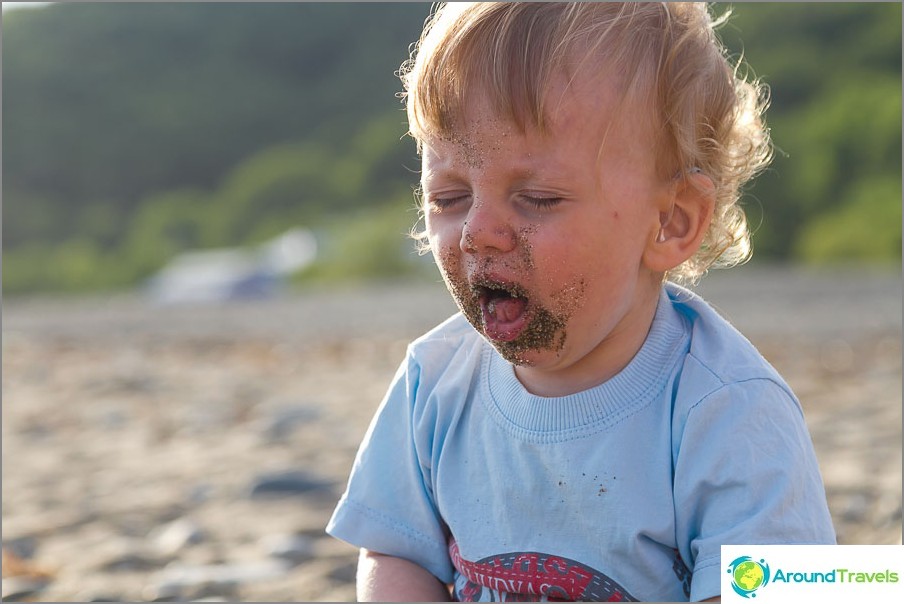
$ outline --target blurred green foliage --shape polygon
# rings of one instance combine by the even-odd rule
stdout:
[[[121,288],[136,285],[180,252],[193,249],[257,244],[298,225],[314,229],[322,244],[321,260],[298,277],[307,281],[420,274],[424,269],[405,234],[414,220],[412,190],[418,163],[397,95],[400,85],[394,73],[419,34],[429,3],[61,3],[44,8],[3,13],[3,287],[6,292]],[[743,200],[751,221],[757,258],[818,262],[850,260],[901,262],[901,5],[897,3],[755,4],[734,5],[734,17],[719,31],[734,57],[742,56],[771,88],[772,106],[767,116],[778,152],[771,168],[750,187]]]
[[[750,75],[761,78],[771,89],[771,106],[766,115],[777,154],[769,170],[755,181],[744,200],[750,223],[755,228],[755,256],[818,263],[833,263],[853,261],[901,262],[901,206],[902,122],[901,35],[902,13],[900,3],[765,3],[734,5],[734,17],[719,31],[724,43],[748,64]]]

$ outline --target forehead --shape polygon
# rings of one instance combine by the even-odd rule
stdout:
[[[466,127],[458,128],[447,136],[430,138],[422,147],[422,180],[428,181],[433,176],[489,170],[502,162],[510,168],[519,168],[525,172],[531,171],[530,165],[538,159],[537,154],[532,154],[530,149],[537,145],[528,145],[525,141],[538,138],[535,133],[528,130],[527,135],[521,133],[515,124],[509,120],[498,116],[487,116],[469,123]]]
[[[652,148],[649,114],[644,103],[631,102],[623,92],[617,80],[597,73],[595,77],[579,78],[555,77],[547,88],[545,108],[542,124],[527,120],[519,120],[509,112],[495,107],[487,95],[475,92],[459,110],[453,123],[446,132],[426,137],[421,141],[424,169],[448,167],[457,164],[473,168],[482,167],[488,159],[504,155],[506,160],[528,164],[547,161],[563,154],[567,161],[579,153],[592,153],[598,159],[611,150],[625,151],[629,148]]]

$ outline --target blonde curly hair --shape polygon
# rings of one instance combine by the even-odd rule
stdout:
[[[422,35],[400,70],[410,130],[420,149],[424,141],[434,136],[449,138],[468,100],[469,91],[480,90],[494,107],[520,125],[544,129],[548,85],[553,75],[588,63],[615,68],[624,83],[624,99],[644,100],[653,107],[660,121],[660,167],[669,174],[685,174],[693,169],[703,171],[715,185],[715,204],[712,222],[698,252],[668,275],[671,279],[694,283],[711,267],[732,266],[746,261],[752,252],[746,217],[738,203],[742,186],[768,165],[772,156],[771,140],[762,116],[768,104],[767,89],[758,81],[747,81],[731,63],[714,31],[729,15],[714,20],[705,3],[633,3],[457,2],[437,5],[425,25]],[[421,232],[414,235],[423,245],[426,236]]]

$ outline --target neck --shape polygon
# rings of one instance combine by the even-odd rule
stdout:
[[[631,361],[644,344],[655,316],[661,288],[661,280],[654,287],[646,288],[635,297],[630,310],[607,336],[579,360],[569,363],[564,362],[552,367],[515,366],[515,373],[521,383],[531,394],[547,397],[566,396],[589,389],[604,383],[623,370]]]

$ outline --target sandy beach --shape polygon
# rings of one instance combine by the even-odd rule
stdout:
[[[365,429],[405,351],[406,343],[456,310],[441,283],[360,286],[295,292],[273,300],[208,306],[155,307],[135,295],[69,299],[8,299],[3,306],[2,524],[4,600],[75,601],[354,601],[355,550],[323,533]],[[814,272],[797,269],[744,267],[708,276],[697,289],[751,339],[786,378],[802,402],[822,470],[840,544],[901,543],[902,497],[902,431],[901,278],[899,270]]]

